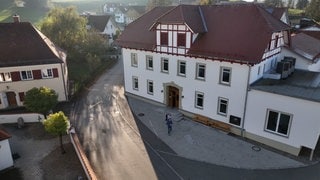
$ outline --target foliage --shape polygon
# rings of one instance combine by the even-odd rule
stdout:
[[[80,17],[74,7],[61,8],[53,8],[47,15],[40,24],[40,29],[45,35],[59,46],[69,52],[72,52],[76,50],[77,46],[82,44],[87,35],[86,26],[86,20],[84,17]]]
[[[287,3],[287,8],[294,8],[295,4],[295,0],[288,0]]]
[[[306,10],[306,14],[311,18],[318,22],[320,22],[320,0],[311,0],[311,1],[307,7]]]
[[[62,139],[62,135],[66,133],[70,126],[69,120],[68,119],[62,111],[59,111],[59,112],[52,114],[49,115],[48,118],[43,121],[43,125],[44,125],[46,131],[54,135],[59,136],[60,142],[61,152],[62,154],[66,152],[65,151],[63,147]]]
[[[296,6],[297,9],[301,9],[301,10],[306,8],[309,3],[309,1],[307,0],[298,0]]]
[[[52,89],[46,87],[42,87],[38,88],[35,87],[28,91],[26,93],[24,101],[24,106],[29,110],[35,112],[40,113],[46,116],[47,113],[57,105],[58,101],[58,94]]]
[[[211,5],[213,1],[214,0],[200,0],[199,4],[202,5]]]
[[[265,0],[264,3],[266,6],[271,7],[284,7],[284,4],[282,0]]]
[[[299,16],[305,12],[304,10],[296,9],[288,9],[288,14],[292,16]]]
[[[59,111],[59,112],[52,114],[51,114],[43,121],[43,125],[44,125],[46,131],[54,135],[58,135],[65,134],[67,131],[70,125],[68,118],[65,115],[62,111]]]
[[[168,6],[172,5],[172,0],[148,0],[146,10],[150,10],[154,8],[154,7],[161,6]]]

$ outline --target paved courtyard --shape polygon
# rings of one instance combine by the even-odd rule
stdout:
[[[0,172],[0,179],[13,179],[17,180],[21,179],[28,180],[41,180],[45,179],[52,180],[64,180],[77,179],[79,176],[86,177],[80,162],[72,145],[68,136],[63,137],[64,146],[67,153],[61,154],[58,138],[51,135],[45,132],[43,125],[39,123],[30,123],[25,125],[25,127],[18,129],[16,124],[10,124],[0,125],[0,128],[3,128],[13,136],[9,140],[12,153],[17,153],[17,159],[14,160],[14,168]]]

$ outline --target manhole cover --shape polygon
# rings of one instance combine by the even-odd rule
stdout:
[[[257,151],[257,152],[262,150],[261,149],[261,148],[257,146],[252,146],[252,150]]]
[[[139,117],[146,115],[143,113],[139,113],[138,116],[141,116]]]

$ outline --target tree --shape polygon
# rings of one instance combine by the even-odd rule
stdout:
[[[287,2],[287,6],[288,8],[292,8],[293,9],[295,5],[295,0],[288,0]]]
[[[61,8],[53,8],[47,15],[40,23],[40,29],[46,36],[60,47],[69,52],[77,50],[82,44],[86,38],[87,34],[86,24],[87,22],[85,18],[80,16],[79,15],[74,7]]]
[[[58,96],[56,92],[52,89],[45,87],[41,87],[39,88],[32,88],[31,90],[27,91],[25,97],[24,102],[24,106],[29,110],[33,112],[41,113],[42,114],[46,117],[46,114],[57,105],[58,101]]]
[[[148,1],[147,5],[146,10],[150,10],[154,8],[154,7],[161,6],[168,6],[172,5],[172,0],[148,0]]]
[[[283,7],[284,5],[282,0],[265,0],[264,3],[266,6],[271,7]]]
[[[306,14],[311,18],[318,22],[320,22],[320,0],[311,0],[311,1],[307,7],[306,10]]]
[[[301,9],[302,10],[306,8],[309,2],[308,0],[298,0],[296,6],[297,9]]]
[[[69,120],[68,119],[62,111],[59,111],[59,112],[52,114],[49,115],[48,118],[43,121],[43,125],[44,125],[46,131],[54,135],[59,136],[59,140],[60,144],[61,152],[63,155],[65,152],[65,150],[63,146],[62,139],[62,135],[64,135],[66,133],[70,126]]]

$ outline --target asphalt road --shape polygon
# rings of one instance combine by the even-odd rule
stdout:
[[[188,179],[198,179],[205,180],[224,179],[231,180],[236,179],[253,180],[257,179],[266,180],[284,180],[288,179],[293,180],[297,179],[314,180],[320,179],[320,163],[310,166],[301,168],[274,170],[248,170],[225,167],[187,159],[179,156],[156,136],[135,117],[131,113],[130,108],[124,95],[122,61],[119,61],[115,66],[100,77],[90,89],[88,89],[88,94],[77,102],[75,108],[75,116],[76,122],[73,122],[81,140],[88,157],[99,179],[127,179],[133,180],[138,179],[146,179],[150,180],[157,179],[163,180]]]

